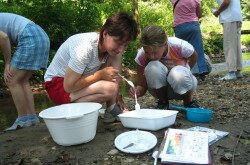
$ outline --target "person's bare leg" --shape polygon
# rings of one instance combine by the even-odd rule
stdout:
[[[30,121],[30,119],[29,115],[33,114],[34,113],[35,114],[34,102],[32,92],[30,88],[29,80],[32,74],[32,71],[26,70],[20,70],[10,67],[10,71],[13,76],[13,77],[6,82],[6,84],[10,90],[13,100],[17,110],[18,116],[13,125],[5,130],[6,131],[10,131],[15,130],[21,127],[28,127],[32,125],[32,121]]]
[[[19,70],[11,67],[11,71],[12,75],[14,75],[10,82],[6,82],[6,84],[8,87],[10,91],[14,102],[18,113],[18,117],[27,115],[27,114],[35,112],[33,96],[32,92],[30,88],[29,81],[30,76],[31,78],[32,72],[33,71],[25,70]]]
[[[192,101],[193,97],[193,92],[191,91],[187,91],[183,96],[183,102],[186,103],[190,103]]]
[[[109,102],[109,104],[107,106],[115,103],[117,90],[118,90],[118,86],[116,83],[107,81],[99,81],[83,89],[76,92],[70,94],[71,101],[76,102],[85,102],[89,101],[102,102]]]
[[[187,92],[182,96],[184,96],[183,99],[184,106],[190,108],[199,108],[200,106],[198,102],[194,100],[193,99],[193,91],[191,90]]]
[[[36,114],[35,109],[34,98],[33,93],[31,88],[30,83],[29,81],[31,76],[32,76],[32,72],[30,72],[30,73],[26,75],[26,79],[24,83],[23,84],[23,89],[25,92],[26,97],[27,101],[27,108],[26,110],[27,114]]]
[[[151,93],[153,96],[161,101],[166,102],[168,101],[167,90],[168,89],[167,86],[164,86],[158,89],[156,89],[152,92]]]

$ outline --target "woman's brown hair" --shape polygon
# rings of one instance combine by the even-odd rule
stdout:
[[[100,31],[100,40],[102,43],[103,39],[103,35],[104,30],[111,36],[115,36],[120,38],[121,39],[127,38],[125,39],[130,40],[134,40],[136,39],[139,32],[137,23],[133,18],[133,17],[128,14],[123,12],[119,12],[119,13],[114,14],[108,18],[102,27]]]

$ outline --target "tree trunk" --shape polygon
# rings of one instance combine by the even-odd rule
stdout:
[[[138,0],[133,0],[133,10],[134,18],[136,21],[138,25],[139,33],[141,33],[140,25],[139,20],[139,15],[138,4]]]

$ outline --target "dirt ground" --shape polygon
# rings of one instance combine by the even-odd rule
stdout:
[[[149,131],[157,137],[158,141],[156,147],[149,151],[141,154],[127,154],[115,149],[114,141],[117,136],[122,133],[133,129],[124,128],[120,122],[109,124],[104,124],[99,118],[96,135],[94,139],[87,143],[74,146],[66,147],[58,145],[54,142],[49,133],[46,126],[43,122],[40,125],[18,130],[13,132],[0,133],[0,165],[5,164],[67,164],[118,164],[125,165],[129,164],[136,165],[142,165],[153,164],[152,153],[159,147],[167,127],[158,131]],[[203,107],[214,110],[213,120],[209,124],[194,123],[187,121],[183,112],[179,112],[176,119],[176,123],[169,127],[174,128],[186,129],[195,126],[200,126],[229,132],[229,135],[223,138],[210,146],[210,150],[213,164],[218,165],[222,164],[249,165],[250,163],[250,101],[250,74],[244,74],[245,78],[236,81],[224,82],[218,81],[216,76],[208,76],[205,81],[199,81],[199,85],[195,97]],[[155,106],[155,100],[148,94],[138,100],[142,108],[151,108]],[[125,101],[132,110],[134,106],[134,100],[125,97]],[[169,104],[182,105],[182,103],[177,101],[173,101]]]

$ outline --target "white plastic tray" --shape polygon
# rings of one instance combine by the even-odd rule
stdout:
[[[121,115],[118,115],[124,127],[140,129],[147,130],[156,131],[163,128],[167,127],[174,124],[178,111],[170,110],[147,109],[139,109],[141,110],[136,110],[120,114]]]

